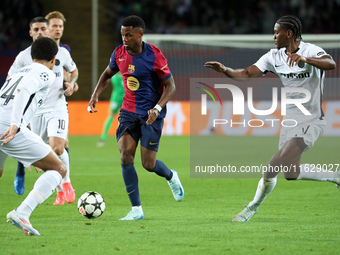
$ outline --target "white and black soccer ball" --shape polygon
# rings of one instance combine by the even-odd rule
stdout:
[[[89,191],[85,193],[79,198],[77,206],[78,206],[78,210],[81,215],[90,219],[92,218],[96,218],[100,217],[103,213],[105,209],[105,202],[103,198],[99,193],[93,191]]]

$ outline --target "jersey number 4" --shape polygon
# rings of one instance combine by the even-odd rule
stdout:
[[[2,104],[7,105],[10,100],[15,98],[13,94],[16,88],[20,82],[23,77],[22,75],[21,77],[12,84],[8,86],[12,78],[7,79],[6,82],[1,90],[1,94],[0,98],[5,99],[4,103]],[[7,89],[7,85],[8,87]]]

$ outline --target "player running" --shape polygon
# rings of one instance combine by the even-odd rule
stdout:
[[[279,76],[284,87],[295,88],[304,88],[311,92],[311,99],[303,105],[312,115],[304,115],[296,105],[289,105],[284,119],[294,119],[299,123],[294,127],[282,127],[280,134],[279,148],[278,152],[274,154],[268,163],[267,167],[268,171],[264,172],[264,176],[260,179],[254,199],[247,205],[245,209],[235,216],[232,221],[239,222],[245,222],[255,215],[260,205],[274,188],[277,180],[278,169],[285,167],[290,170],[284,173],[284,177],[288,180],[303,180],[328,181],[333,183],[340,184],[339,172],[328,171],[323,169],[317,169],[313,166],[309,164],[300,164],[301,156],[303,152],[313,147],[316,140],[322,134],[326,124],[321,107],[325,73],[325,70],[333,70],[337,66],[331,56],[326,53],[323,49],[315,45],[303,42],[301,37],[302,29],[301,21],[296,16],[283,16],[276,21],[274,28],[274,34],[273,39],[278,49],[273,49],[263,56],[253,65],[243,69],[233,69],[225,66],[219,62],[211,61],[205,63],[205,67],[211,68],[218,72],[224,73],[228,78],[253,78],[261,76],[269,71],[275,73]],[[300,98],[304,98],[306,94],[300,93],[292,93],[287,96],[292,99]]]
[[[65,163],[68,168],[68,172],[62,182],[62,185],[57,186],[57,194],[56,199],[53,205],[64,205],[65,201],[69,203],[73,203],[75,199],[75,192],[72,186],[70,176],[70,164],[68,144],[68,125],[67,123],[66,132],[66,137],[64,136],[60,137],[63,139],[54,139],[55,145],[58,150],[62,151],[61,147],[64,146],[64,150],[63,154],[68,155],[68,164]],[[49,37],[53,39],[59,47],[65,49],[70,53],[71,49],[68,45],[60,42],[63,35],[64,29],[64,24],[66,20],[64,16],[60,11],[54,11],[49,13],[44,17],[49,21],[48,31]],[[78,78],[78,71],[77,67],[71,73],[67,68],[63,67],[63,87],[65,90],[65,95],[69,96],[78,91],[79,86],[76,82]],[[71,92],[67,94],[68,87],[67,89],[68,84],[73,84],[73,88]],[[68,122],[68,110],[67,112],[67,119],[64,117],[65,123]],[[65,99],[66,102],[66,96]]]
[[[58,46],[58,51],[56,59],[56,63],[53,68],[56,78],[54,83],[48,94],[45,104],[37,109],[36,114],[31,120],[30,124],[31,124],[32,131],[42,137],[45,142],[50,144],[50,145],[65,165],[67,169],[67,173],[63,182],[63,187],[65,194],[65,201],[72,204],[75,200],[75,193],[69,179],[69,157],[67,152],[64,148],[68,131],[68,115],[67,104],[64,93],[68,96],[72,95],[73,91],[74,85],[78,77],[78,70],[68,51],[64,48]],[[31,53],[31,46],[19,53],[9,71],[8,74],[10,76],[20,68],[32,63]],[[30,22],[35,24],[37,19],[40,23],[44,23],[48,28],[48,20],[41,17],[37,17]],[[71,82],[64,82],[64,69],[71,73]],[[63,89],[63,84],[66,84],[66,90]]]
[[[123,45],[119,45],[114,51],[111,57],[111,61],[100,77],[97,85],[89,102],[88,109],[90,113],[96,112],[94,109],[98,101],[98,97],[109,83],[112,76],[120,71],[123,77],[125,92],[119,118],[119,125],[116,133],[116,137],[121,155],[121,162],[123,178],[130,201],[132,205],[132,210],[124,217],[119,220],[139,220],[144,219],[144,215],[141,204],[138,185],[138,179],[134,164],[134,158],[138,142],[141,141],[141,152],[142,164],[145,169],[158,175],[165,178],[168,182],[172,191],[176,201],[181,201],[184,196],[184,191],[179,179],[176,171],[170,169],[161,161],[156,159],[159,144],[161,136],[164,119],[166,112],[166,104],[171,99],[175,92],[175,85],[173,77],[168,67],[166,59],[158,48],[142,41],[142,39],[145,29],[144,21],[138,16],[130,16],[123,19],[121,29]]]
[[[12,211],[7,214],[7,221],[18,227],[26,235],[41,235],[38,231],[32,227],[29,218],[34,209],[51,195],[66,173],[66,167],[49,146],[42,139],[27,128],[27,123],[30,123],[35,113],[46,101],[49,90],[53,84],[55,79],[55,74],[51,71],[56,62],[56,55],[58,51],[58,47],[52,39],[44,37],[34,41],[31,47],[31,54],[33,63],[18,70],[8,78],[0,91],[0,173],[2,173],[5,161],[10,156],[21,162],[27,167],[33,165],[45,171],[36,181],[32,190],[18,208]]]
[[[42,17],[36,17],[31,21],[29,26],[30,26],[29,34],[32,38],[33,42],[37,39],[43,37],[47,37],[48,35],[48,24],[47,20]],[[20,162],[18,162],[17,169],[15,176],[14,183],[14,188],[15,192],[19,195],[21,195],[24,193],[25,185],[25,169],[24,165]],[[19,66],[15,68],[15,70],[24,66],[25,65],[29,65],[33,61],[30,61],[26,63],[22,63],[22,66]],[[7,77],[8,78],[10,77],[10,73],[14,73],[14,71],[9,71],[9,73]],[[18,57],[21,53],[19,53]]]

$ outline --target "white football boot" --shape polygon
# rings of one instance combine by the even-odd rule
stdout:
[[[183,200],[184,196],[184,191],[183,186],[182,186],[177,173],[175,170],[170,170],[173,172],[173,176],[171,180],[168,181],[168,183],[170,187],[172,192],[175,199],[175,200],[179,202]]]
[[[7,214],[7,222],[9,222],[19,228],[24,234],[25,235],[29,236],[30,235],[35,235],[40,236],[40,234],[37,230],[33,228],[31,224],[27,218],[20,214],[15,210],[13,210]]]
[[[143,211],[140,211],[134,208],[132,208],[132,209],[124,218],[118,219],[122,221],[131,220],[143,220],[145,218],[144,215]]]
[[[234,222],[246,222],[253,216],[257,213],[257,209],[255,209],[249,206],[245,205],[245,209],[244,209],[239,213],[231,220]]]

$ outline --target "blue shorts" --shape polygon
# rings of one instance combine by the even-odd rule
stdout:
[[[129,133],[136,142],[138,144],[139,139],[142,146],[150,150],[157,152],[160,140],[162,133],[162,131],[164,120],[163,118],[158,118],[150,125],[145,124],[149,116],[146,116],[134,113],[121,109],[119,119],[119,124],[118,128],[116,132],[116,136],[117,142],[121,138],[126,131]]]

